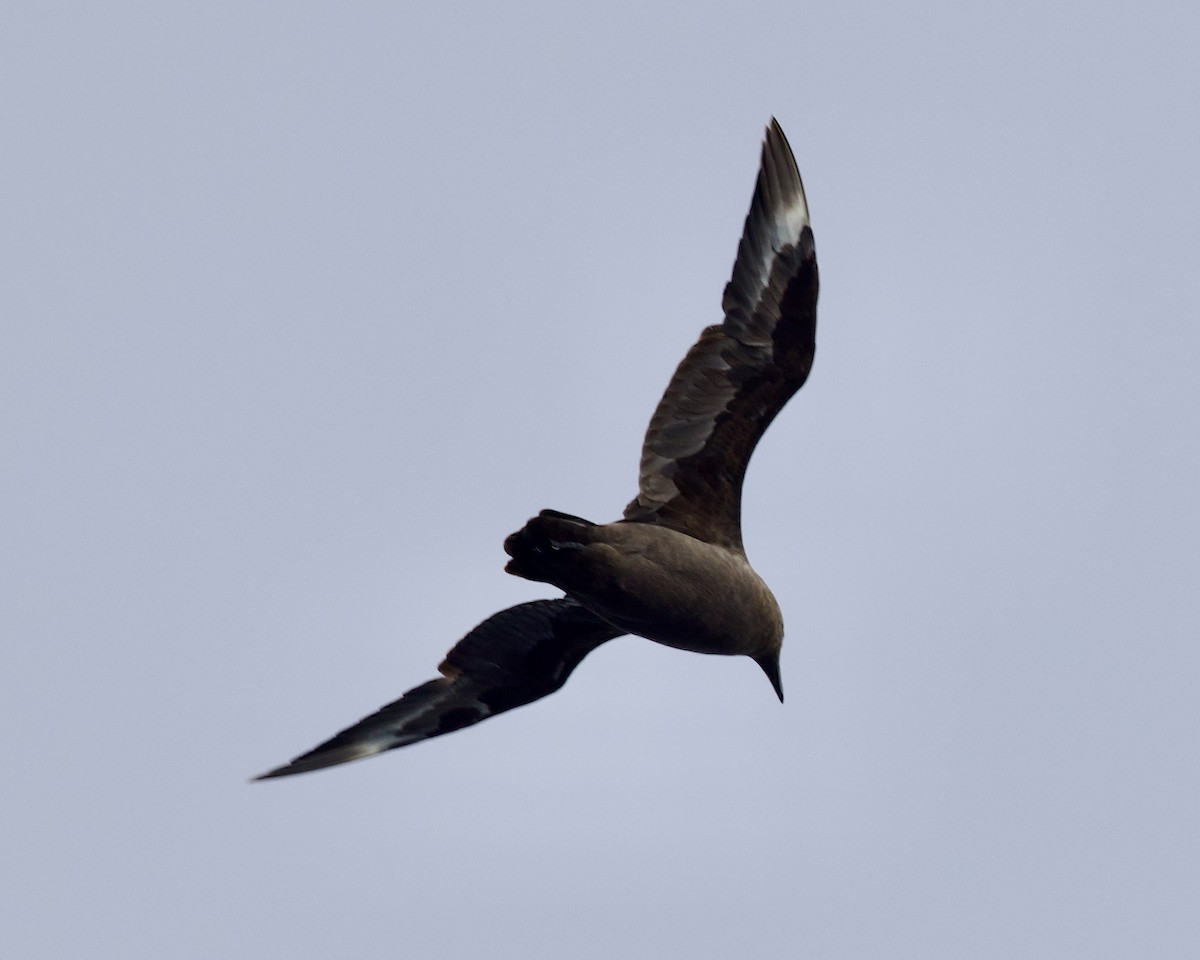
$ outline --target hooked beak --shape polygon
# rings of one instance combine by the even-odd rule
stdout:
[[[771,683],[780,702],[784,701],[780,672],[778,652],[755,658],[755,662],[759,665]]]

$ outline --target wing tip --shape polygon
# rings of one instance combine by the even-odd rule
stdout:
[[[765,181],[767,189],[765,199],[769,208],[780,212],[790,235],[798,238],[806,226],[811,228],[811,221],[802,179],[790,144],[778,120],[773,115],[764,131],[760,167],[761,175]]]
[[[274,768],[264,773],[249,778],[246,783],[254,783],[270,779],[277,778],[289,775],[293,772],[289,770],[289,765],[285,765],[280,767]]]
[[[318,762],[312,762],[304,763],[299,761],[303,758],[271,769],[266,772],[250,778],[247,782],[251,783],[290,776],[313,771],[355,759],[359,757],[347,757],[343,759],[323,759]]]
[[[310,772],[374,756],[391,748],[391,746],[380,746],[369,741],[353,745],[330,748],[320,746],[286,763],[249,779],[250,783]],[[397,742],[394,746],[402,746],[404,742]]]

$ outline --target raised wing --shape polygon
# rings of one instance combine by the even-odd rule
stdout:
[[[741,550],[740,500],[745,471],[754,447],[775,416],[808,377],[814,355],[818,277],[814,240],[802,184],[790,146],[774,118],[766,130],[757,182],[732,274],[723,294],[724,323],[706,328],[676,370],[652,418],[644,442],[639,473],[639,493],[625,510],[625,520],[661,524],[702,540]]]
[[[487,718],[541,698],[558,690],[586,655],[601,644],[624,633],[569,599],[531,601],[496,613],[471,631],[451,649],[438,669],[443,676],[412,689],[402,697],[287,764],[255,778],[260,780],[297,774],[363,758],[472,725]]]

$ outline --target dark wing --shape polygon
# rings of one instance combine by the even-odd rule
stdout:
[[[584,657],[602,643],[624,634],[571,599],[531,601],[496,613],[471,631],[451,649],[438,669],[443,676],[412,689],[401,698],[288,763],[254,779],[264,779],[292,775],[367,757],[468,726],[557,691]]]
[[[625,520],[661,524],[703,540],[741,550],[740,498],[745,471],[755,445],[775,416],[808,377],[814,355],[818,277],[814,241],[802,184],[790,146],[774,118],[766,131],[757,183],[732,274],[723,297],[724,323],[705,329],[674,374],[650,422],[641,454],[638,496],[625,508]]]

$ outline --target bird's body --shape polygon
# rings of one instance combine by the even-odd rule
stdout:
[[[505,541],[505,548],[512,558],[505,569],[524,578],[552,583],[607,622],[627,632],[682,650],[700,653],[749,656],[757,660],[777,658],[783,635],[782,617],[775,598],[740,550],[703,541],[665,526],[622,521],[598,526],[554,511],[545,511]]]
[[[747,561],[742,545],[740,507],[743,477],[755,445],[781,408],[807,379],[814,353],[818,282],[815,250],[802,183],[783,132],[773,120],[765,136],[758,180],[731,279],[724,292],[724,323],[706,328],[676,370],[652,418],[643,445],[637,493],[620,520],[602,525],[546,509],[505,541],[509,573],[560,587],[566,597],[522,604],[490,616],[454,646],[438,669],[442,674],[289,763],[261,777],[279,777],[346,762],[455,730],[556,691],[590,650],[626,632],[697,654],[747,655],[761,666],[782,701],[779,662],[784,620],[773,594]]]

